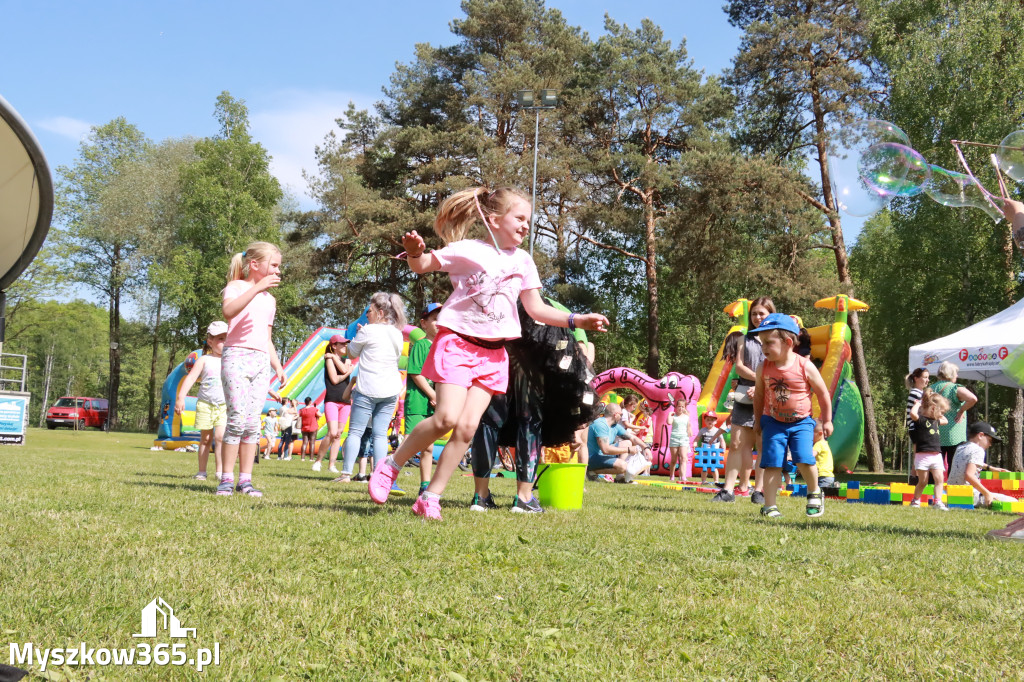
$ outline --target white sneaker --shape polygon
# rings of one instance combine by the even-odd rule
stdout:
[[[288,456],[284,457],[283,461],[289,461],[293,458],[292,457],[291,455],[286,455]]]
[[[337,470],[336,466],[332,465],[331,467],[330,465],[328,471],[331,473],[339,473],[338,468]]]
[[[320,461],[316,462],[312,465],[312,470],[316,472],[317,472],[321,471],[322,466]]]
[[[932,506],[934,508],[938,510],[947,511],[949,510],[948,506],[944,502],[940,501],[936,501]]]
[[[912,500],[910,504],[908,505],[912,508],[920,508],[921,504],[920,500]]]

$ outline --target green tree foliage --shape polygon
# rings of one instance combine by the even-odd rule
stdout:
[[[200,139],[195,145],[196,160],[183,168],[181,196],[181,214],[165,273],[160,276],[166,286],[165,297],[181,314],[189,317],[191,332],[201,336],[210,322],[221,317],[220,292],[224,289],[230,257],[235,253],[243,251],[249,242],[259,240],[281,243],[280,230],[273,211],[283,195],[279,183],[269,172],[269,155],[263,146],[253,140],[249,130],[248,110],[244,102],[224,92],[218,96],[214,114],[220,125],[219,133],[215,137]],[[274,293],[280,299],[296,295],[282,287]]]
[[[803,155],[809,151],[815,179],[821,183],[817,192],[803,194],[805,200],[822,214],[829,227],[839,283],[849,293],[854,294],[841,220],[831,188],[828,159],[832,139],[837,129],[871,103],[872,85],[866,19],[856,0],[825,0],[807,3],[796,0],[732,0],[724,7],[732,24],[745,32],[729,80],[737,89],[744,107],[744,140],[754,150],[775,154],[783,164],[803,166]],[[883,466],[858,314],[849,314],[856,379],[864,399],[866,447],[871,469],[879,472]]]
[[[62,395],[106,397],[109,383],[108,340],[109,336],[108,315],[102,306],[80,301],[65,303],[32,299],[31,304],[23,307],[16,316],[11,317],[5,352],[28,355],[28,391],[32,394],[30,424],[40,424],[46,408]],[[50,367],[50,386],[48,400],[44,401],[44,388],[47,377],[46,366]]]
[[[109,324],[109,387],[104,394],[108,396],[111,428],[117,428],[121,354],[120,343],[121,306],[124,296],[142,283],[145,273],[141,248],[146,238],[146,231],[134,209],[136,205],[117,182],[125,171],[144,157],[151,144],[139,130],[121,117],[94,129],[80,147],[79,158],[73,166],[58,168],[55,217],[64,228],[57,233],[57,240],[69,266],[67,279],[87,286],[107,303]]]
[[[897,1],[871,3],[873,47],[887,74],[889,97],[881,115],[904,129],[929,162],[951,170],[961,170],[950,139],[996,143],[1021,124],[1024,113],[1024,65],[1018,51],[1024,35],[1024,9],[1015,2],[938,2],[925,4]],[[978,321],[1015,302],[1020,297],[1020,252],[1015,251],[1006,221],[996,224],[980,209],[943,207],[926,196],[896,203],[890,213],[869,223],[850,259],[874,307],[864,330],[876,339],[899,339],[900,343],[879,343],[870,352],[879,367],[889,411],[901,413],[905,390],[901,380],[906,371],[906,347],[954,332]],[[990,416],[994,422],[1008,419],[1014,467],[1020,468],[1020,424],[1024,412],[1018,392],[993,386]],[[963,147],[971,167],[992,190],[998,186],[988,160],[988,149]]]

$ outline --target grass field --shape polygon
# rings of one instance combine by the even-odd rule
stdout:
[[[25,447],[5,447],[0,457],[0,644],[33,642],[37,647],[131,647],[154,640],[137,639],[141,609],[158,596],[171,605],[184,626],[198,629],[186,648],[220,646],[220,663],[200,673],[189,667],[51,667],[52,679],[409,680],[835,680],[1024,680],[1024,544],[986,542],[984,532],[1004,525],[1013,517],[984,511],[941,511],[828,502],[824,519],[805,520],[801,499],[781,499],[784,520],[765,523],[749,501],[715,506],[707,495],[589,482],[583,510],[532,516],[468,511],[472,479],[458,477],[445,497],[443,524],[427,524],[410,514],[411,496],[376,507],[360,484],[341,485],[297,462],[261,462],[255,477],[266,498],[216,498],[213,482],[193,482],[194,454],[150,451],[151,438],[144,435],[31,431]],[[513,482],[501,479],[492,487],[500,503],[512,500]],[[414,490],[418,474],[407,468],[398,482]]]

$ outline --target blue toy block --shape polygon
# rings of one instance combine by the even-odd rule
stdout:
[[[807,488],[806,484],[787,484],[786,489],[792,493],[791,497],[806,497],[807,493]]]
[[[846,486],[848,488],[860,488],[860,482],[858,481],[847,481]]]
[[[724,451],[720,448],[706,446],[702,445],[694,449],[694,458],[692,468],[704,471],[721,468],[724,464]]]
[[[887,489],[879,489],[869,488],[862,491],[862,501],[867,504],[879,504],[888,505],[890,502],[890,491]]]
[[[948,508],[969,509],[974,509],[974,504],[947,504]]]

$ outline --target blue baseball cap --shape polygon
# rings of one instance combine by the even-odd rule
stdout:
[[[429,315],[442,308],[442,304],[433,302],[427,304],[426,308],[421,312],[420,318],[423,319],[429,316]]]
[[[760,326],[753,330],[755,333],[759,333],[776,329],[786,331],[798,336],[800,333],[800,329],[796,322],[791,316],[781,313],[771,313],[762,322]]]

